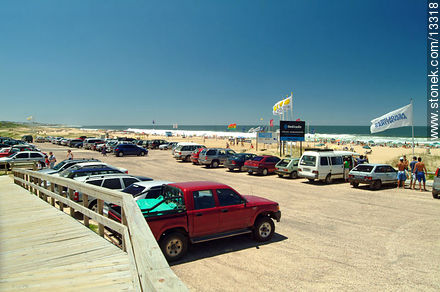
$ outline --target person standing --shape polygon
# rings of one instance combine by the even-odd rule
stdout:
[[[417,162],[417,157],[415,156],[413,156],[413,160],[409,163],[409,169],[411,173],[410,172],[411,177],[410,186],[410,190],[412,187],[413,191],[415,189],[416,181],[416,174],[414,172],[415,166]]]
[[[73,158],[73,154],[71,150],[69,150],[71,149],[67,150],[67,158],[68,160],[72,160]]]
[[[345,158],[344,163],[344,180],[346,181],[348,180],[348,176],[350,169],[350,164],[347,158],[346,160]]]
[[[49,152],[49,166],[52,170],[53,169],[56,162],[56,159],[53,153],[54,152]]]
[[[105,144],[102,148],[102,151],[101,152],[103,156],[108,156],[106,155],[107,151]]]
[[[423,181],[423,185],[424,191],[428,191],[426,189],[426,180],[425,173],[427,173],[426,167],[425,166],[423,162],[421,156],[420,158],[419,156],[418,161],[415,165],[414,172],[416,173],[416,177],[419,182],[419,190],[422,191],[421,184],[422,179]]]
[[[398,164],[397,163],[398,172],[397,176],[398,182],[398,188],[400,188],[403,182],[403,186],[401,187],[405,188],[405,182],[406,178],[405,167],[404,158],[402,157],[400,157],[400,160]]]

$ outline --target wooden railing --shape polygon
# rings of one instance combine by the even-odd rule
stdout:
[[[75,212],[83,213],[83,224],[89,227],[90,219],[98,223],[98,234],[104,238],[104,226],[122,235],[122,249],[127,252],[130,260],[136,290],[141,291],[187,291],[186,287],[170,268],[139,208],[131,195],[91,185],[60,177],[56,177],[34,171],[18,169],[13,169],[14,183],[18,184],[55,207],[57,201],[60,209],[70,208],[70,215],[75,217]],[[121,207],[122,224],[103,216],[103,210],[104,202],[116,204]],[[88,209],[88,196],[96,197],[98,204],[97,212]],[[82,192],[82,205],[72,200],[75,191]]]
[[[15,162],[11,161],[12,162],[0,162],[0,169],[4,171],[4,174],[6,174],[13,168],[20,168],[36,170],[38,169],[38,165],[36,161],[28,161],[18,162],[20,161]]]

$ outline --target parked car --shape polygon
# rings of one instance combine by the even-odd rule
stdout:
[[[83,177],[85,178],[92,175],[114,174],[123,174],[124,172],[119,169],[113,167],[107,166],[100,166],[90,167],[77,169],[76,170],[75,165],[65,170],[55,174],[53,175],[59,174],[60,177],[69,178],[75,179],[75,178],[79,177]]]
[[[173,154],[174,158],[178,160],[182,160],[188,162],[191,160],[191,155],[194,150],[201,148],[207,148],[203,145],[195,143],[182,142],[177,144],[176,148],[174,149]]]
[[[113,151],[116,156],[121,157],[125,155],[132,155],[143,156],[148,155],[148,150],[146,149],[133,144],[120,144],[116,146]]]
[[[249,174],[253,174],[254,172],[258,174],[267,175],[275,172],[275,165],[281,160],[278,157],[269,155],[264,155],[262,156],[256,156],[250,160],[246,161],[244,165],[244,167],[248,172]]]
[[[102,174],[86,176],[75,177],[74,180],[78,181],[109,189],[116,190],[122,190],[128,187],[132,184],[144,181],[151,181],[154,179],[150,178],[133,176],[126,174],[116,173],[111,174]],[[88,208],[97,211],[97,199],[89,195],[88,200]],[[82,193],[75,190],[73,200],[77,202],[82,202]],[[108,207],[108,203],[105,202],[104,213],[107,214]]]
[[[387,184],[392,184],[397,186],[397,171],[391,165],[385,164],[359,164],[353,169],[349,173],[348,180],[353,187],[357,187],[361,184],[368,184],[371,189],[380,189],[382,185]]]
[[[435,171],[434,181],[432,187],[432,195],[434,199],[439,199],[440,187],[440,168],[437,168],[436,173]]]
[[[83,143],[83,140],[81,139],[70,139],[69,143],[68,144],[69,148],[70,147],[80,148],[77,146],[81,145],[82,147]]]
[[[79,163],[94,162],[100,162],[99,160],[95,159],[74,159],[70,160],[66,159],[67,160],[64,160],[55,165],[54,168],[47,168],[39,170],[38,172],[49,174],[54,174],[62,171],[74,165]]]
[[[168,142],[168,143],[160,145],[159,148],[161,150],[167,150],[172,149],[172,148],[175,144],[176,146],[178,142]]]
[[[331,149],[306,149],[300,159],[298,170],[299,176],[306,178],[310,181],[314,181],[315,179],[323,181],[326,183],[330,183],[333,179],[344,178],[344,167],[343,162],[348,159],[349,165],[353,166],[356,165],[354,157],[358,155],[357,153],[345,151],[334,151]]]
[[[38,143],[42,143],[46,142],[46,139],[44,137],[38,136],[37,138],[36,136],[35,142]]]
[[[189,242],[195,243],[249,233],[253,233],[255,240],[262,242],[269,241],[273,236],[275,229],[273,219],[279,222],[281,217],[278,203],[264,198],[253,196],[243,196],[232,188],[224,184],[213,182],[195,182],[175,183],[164,185],[162,194],[158,197],[138,200],[137,203],[143,214],[164,255],[168,261],[178,260],[184,256],[188,248]],[[108,217],[117,221],[121,221],[121,214],[110,206]]]
[[[152,140],[149,144],[149,148],[152,149],[158,149],[160,145],[167,144],[169,143],[165,140],[155,139],[157,140]]]
[[[83,148],[86,149],[92,149],[92,148],[96,142],[105,142],[101,139],[97,138],[88,138],[83,141]]]
[[[24,141],[28,143],[33,143],[33,136],[31,135],[26,135],[22,136],[22,141]]]
[[[205,148],[199,148],[195,150],[194,150],[191,155],[191,162],[196,165],[197,165],[201,164],[199,162],[199,158],[200,154],[203,149],[207,149]]]
[[[280,177],[288,176],[290,178],[297,178],[298,176],[298,168],[299,158],[285,158],[281,160],[275,165],[276,170],[275,171],[278,175]]]
[[[60,141],[60,145],[64,146],[68,146],[70,139],[65,138]]]
[[[236,153],[236,154],[230,157],[224,162],[224,166],[230,170],[231,171],[237,169],[240,171],[244,171],[245,169],[244,165],[245,161],[253,159],[256,155],[257,154],[245,153]]]
[[[6,163],[6,167],[10,170],[12,162],[13,163],[20,162],[39,162],[43,167],[45,164],[45,157],[46,157],[43,153],[35,151],[23,151],[21,152],[17,152],[13,154],[8,157],[4,157],[0,158],[0,165]]]
[[[223,165],[227,158],[231,157],[236,154],[235,151],[227,148],[208,148],[202,150],[199,155],[199,164],[204,165],[207,167],[217,168],[219,165]]]
[[[156,198],[162,194],[163,185],[165,185],[173,182],[159,180],[157,181],[152,180],[150,181],[143,181],[134,183],[122,190],[122,192],[127,193],[132,195],[136,201],[140,199],[151,198]]]

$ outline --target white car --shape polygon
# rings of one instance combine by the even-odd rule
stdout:
[[[75,164],[64,170],[58,173],[53,174],[53,176],[59,176],[64,177],[65,174],[73,170],[77,170],[89,168],[95,168],[110,167],[118,170],[124,173],[128,174],[128,170],[124,168],[121,168],[115,167],[103,162],[85,162],[83,163],[79,163]]]
[[[160,195],[162,190],[162,185],[173,183],[169,181],[158,180],[156,181],[152,180],[154,181],[145,181],[133,183],[133,184],[122,190],[122,192],[128,193],[132,195],[133,195],[135,201],[142,199],[149,198],[154,198]]]
[[[205,148],[205,146],[195,143],[191,143],[181,142],[183,143],[178,143],[176,147],[173,152],[173,155],[175,159],[190,162],[192,152],[197,149],[202,147]]]

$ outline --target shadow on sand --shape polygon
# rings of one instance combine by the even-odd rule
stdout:
[[[215,240],[194,244],[190,245],[187,255],[181,260],[170,263],[170,266],[172,266],[195,261],[201,259],[212,257],[220,255],[227,253],[234,252],[246,249],[253,248],[259,249],[260,246],[282,241],[288,239],[288,238],[284,236],[275,232],[271,240],[267,242],[257,242],[248,234]]]

